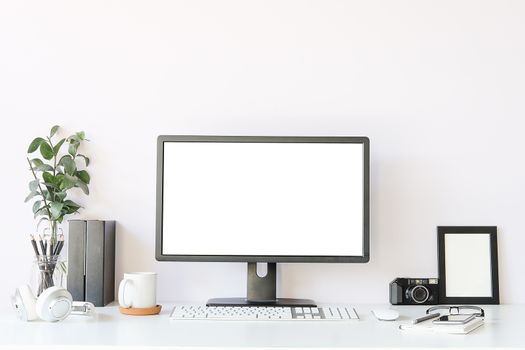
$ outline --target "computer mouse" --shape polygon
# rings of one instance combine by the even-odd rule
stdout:
[[[391,309],[374,309],[376,310],[372,310],[372,313],[378,320],[383,321],[393,321],[399,318],[399,312],[396,311]]]

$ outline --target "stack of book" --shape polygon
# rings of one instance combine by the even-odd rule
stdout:
[[[115,221],[85,220],[69,220],[68,249],[68,260],[67,289],[72,295],[74,301],[85,301],[93,303],[96,306],[104,306],[116,299],[114,294],[115,286]]]

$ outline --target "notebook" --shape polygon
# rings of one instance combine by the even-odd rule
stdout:
[[[398,327],[404,331],[423,331],[443,333],[456,334],[467,334],[483,325],[484,321],[483,317],[477,317],[472,320],[464,324],[447,325],[437,324],[432,323],[432,320],[430,320],[415,324],[402,324]]]

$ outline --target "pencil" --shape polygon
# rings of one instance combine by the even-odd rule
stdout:
[[[47,256],[51,256],[52,248],[51,240],[48,238],[45,239],[46,254]]]
[[[39,243],[41,249],[42,255],[45,255],[46,254],[46,250],[44,244],[42,240],[42,238],[39,234],[36,239]]]
[[[39,255],[39,252],[37,247],[36,242],[33,236],[33,235],[30,234],[30,240],[34,250],[35,254],[38,258]]]
[[[41,240],[43,244],[43,255],[47,255],[47,247],[48,249],[47,244],[46,235],[44,235],[43,239],[41,236]]]
[[[64,244],[64,239],[63,235],[61,235],[58,237],[58,241],[55,247],[55,249],[53,255],[59,255],[61,251]]]

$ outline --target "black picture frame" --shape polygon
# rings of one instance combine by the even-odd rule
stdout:
[[[438,257],[439,279],[439,304],[500,304],[499,295],[498,266],[497,231],[497,226],[437,226],[438,246]],[[490,238],[490,270],[492,293],[491,297],[481,297],[477,296],[469,297],[447,296],[446,259],[446,235],[453,235],[456,234],[487,234]]]

